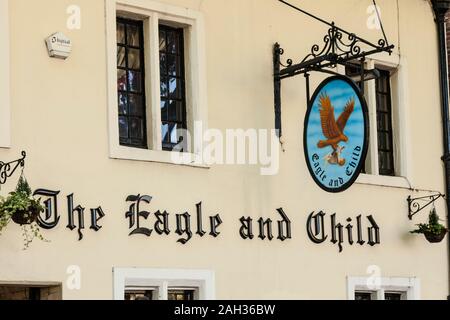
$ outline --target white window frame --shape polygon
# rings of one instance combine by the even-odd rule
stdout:
[[[114,159],[120,159],[168,163],[173,164],[172,157],[172,152],[162,151],[162,143],[160,97],[159,36],[159,21],[183,27],[185,31],[185,54],[187,115],[188,129],[195,141],[203,137],[195,137],[194,126],[195,122],[200,122],[202,126],[202,136],[207,127],[207,98],[206,75],[206,62],[204,24],[204,19],[202,13],[192,9],[170,5],[150,0],[105,0],[106,16],[106,21],[108,92],[108,118],[110,157]],[[143,149],[121,146],[119,140],[117,78],[117,57],[116,20],[118,12],[122,16],[138,17],[144,21],[144,33],[145,51],[147,132],[149,149]],[[196,144],[183,156],[192,159],[188,166],[208,167],[201,162],[201,144]]]
[[[162,269],[132,268],[113,268],[113,300],[124,300],[126,289],[141,289],[155,290],[158,300],[168,300],[168,291],[171,289],[186,289],[195,291],[195,298],[199,300],[215,300],[215,276],[214,272],[207,270]]]
[[[0,0],[0,74],[0,148],[11,148],[11,135],[10,131],[11,127],[10,122],[11,122],[10,105],[10,56],[9,13],[9,0]]]
[[[374,288],[374,281],[373,277],[347,277],[347,300],[355,300],[355,292],[366,292],[371,293],[374,300],[385,300],[385,292],[395,292],[402,293],[404,300],[420,300],[420,279],[415,277],[388,277],[379,279],[379,285]]]
[[[374,80],[367,81],[365,84],[365,96],[369,111],[370,131],[370,139],[368,155],[368,160],[370,164],[369,173],[360,175],[355,183],[360,184],[364,184],[408,189],[412,189],[411,170],[411,165],[410,136],[408,101],[408,69],[405,59],[394,53],[390,56],[382,55],[376,55],[371,58],[367,58],[365,65],[367,69],[371,69],[378,68],[386,70],[390,70],[395,73],[396,82],[394,87],[391,77],[391,96],[392,114],[394,153],[394,163],[396,176],[384,176],[379,174],[378,149],[378,140],[376,112],[376,85]],[[338,72],[345,75],[345,68],[340,66]]]

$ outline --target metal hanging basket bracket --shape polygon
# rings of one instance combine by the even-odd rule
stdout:
[[[19,159],[6,163],[0,161],[0,185],[2,185],[6,183],[8,179],[12,176],[19,167],[24,168],[25,164],[26,152],[22,151],[21,155],[23,156]]]
[[[440,198],[445,198],[445,195],[444,195],[440,193],[429,196],[420,197],[416,198],[412,198],[410,195],[407,199],[409,212],[408,217],[411,221],[413,217],[421,211],[432,204]]]

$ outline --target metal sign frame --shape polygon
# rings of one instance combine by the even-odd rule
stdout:
[[[354,66],[356,60],[361,66],[361,92],[364,97],[364,82],[369,71],[365,69],[364,63],[367,56],[383,52],[391,54],[395,46],[389,44],[377,9],[377,13],[384,38],[379,39],[376,44],[362,38],[337,26],[334,22],[328,22],[289,3],[283,0],[278,1],[330,27],[324,37],[322,46],[315,44],[311,47],[310,53],[305,56],[299,64],[294,64],[293,59],[287,59],[284,64],[281,60],[284,50],[279,43],[275,44],[273,50],[274,83],[275,127],[281,139],[282,134],[281,107],[281,84],[282,80],[303,74],[306,79],[306,89],[308,106],[310,99],[310,86],[309,82],[310,72],[320,72],[335,75],[339,74],[329,69],[335,68],[337,65],[350,66]],[[376,1],[372,0],[376,8]]]

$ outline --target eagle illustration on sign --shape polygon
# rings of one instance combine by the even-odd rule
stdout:
[[[321,140],[317,143],[319,148],[324,148],[331,146],[333,150],[332,154],[327,155],[326,159],[329,164],[344,166],[346,162],[346,160],[340,157],[345,147],[340,147],[339,142],[348,142],[348,137],[344,134],[344,130],[349,119],[354,110],[355,100],[352,98],[348,101],[342,113],[336,122],[335,117],[334,109],[329,96],[324,92],[320,97],[320,114],[323,133],[327,140]]]
[[[367,107],[364,99],[355,83],[349,78],[342,76],[336,76],[327,79],[318,87],[309,103],[307,114],[305,118],[304,139],[305,155],[309,170],[316,183],[324,190],[330,192],[340,192],[349,188],[356,180],[363,167],[367,152],[369,127]]]

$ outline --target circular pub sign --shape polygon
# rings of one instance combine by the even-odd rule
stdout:
[[[327,79],[318,86],[309,103],[304,126],[304,148],[307,165],[314,180],[324,191],[337,193],[346,190],[355,182],[361,171],[367,155],[369,131],[368,110],[365,100],[356,84],[349,78],[342,76],[335,76]]]

